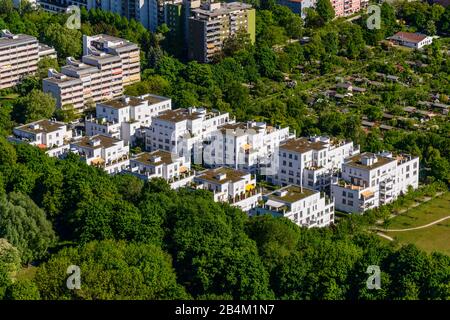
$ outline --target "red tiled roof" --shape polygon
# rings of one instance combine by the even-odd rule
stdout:
[[[427,36],[423,34],[416,33],[402,32],[397,32],[392,38],[406,41],[414,43],[418,43],[424,40]]]

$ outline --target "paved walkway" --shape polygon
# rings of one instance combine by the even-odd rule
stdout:
[[[390,241],[394,241],[394,239],[392,237],[388,236],[387,235],[380,232],[375,233],[380,236]]]

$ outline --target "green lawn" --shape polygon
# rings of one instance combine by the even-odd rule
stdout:
[[[385,232],[385,234],[397,240],[401,243],[412,243],[427,252],[438,251],[450,255],[450,218],[437,224],[426,228],[403,232]],[[439,219],[450,215],[450,191],[443,195],[408,211],[392,219],[388,229],[400,229],[417,227],[430,223]]]
[[[446,193],[437,198],[433,199],[407,211],[405,213],[401,214],[396,217],[391,219],[389,229],[403,229],[421,226],[430,223],[439,219],[450,215],[450,192],[446,192]]]

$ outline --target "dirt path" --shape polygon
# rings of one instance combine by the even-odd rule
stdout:
[[[445,220],[450,219],[450,215],[446,217],[442,218],[428,224],[417,227],[410,228],[404,229],[387,229],[375,228],[374,230],[380,231],[383,232],[400,232],[411,231],[426,228],[441,222]]]

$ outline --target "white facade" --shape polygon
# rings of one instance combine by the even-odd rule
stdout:
[[[141,127],[149,127],[152,122],[152,118],[166,111],[171,109],[171,99],[151,94],[136,97],[125,96],[105,102],[96,104],[96,118],[86,118],[85,123],[86,135],[90,136],[101,134],[123,140],[126,142],[134,143],[136,137],[141,137],[140,131]]]
[[[67,130],[67,126],[65,123],[48,120],[40,120],[35,122],[14,128],[13,133],[16,141],[26,142],[42,149],[50,156],[60,156],[66,152],[69,148],[69,141],[72,137],[72,130]]]
[[[375,154],[367,152],[350,158],[342,165],[341,179],[338,179],[331,187],[331,194],[335,199],[336,209],[347,212],[363,212],[368,209],[374,208],[394,201],[398,196],[407,192],[409,185],[414,188],[418,188],[419,169],[419,158],[408,155],[402,155],[394,156],[390,153]]]
[[[278,150],[279,145],[283,142],[296,136],[291,134],[288,127],[284,128],[277,128],[270,126],[263,122],[248,121],[247,123],[229,123],[221,126],[208,137],[205,146],[203,156],[205,165],[213,167],[222,166],[226,166],[242,170],[253,173],[257,173],[259,168],[267,163]]]
[[[388,38],[390,40],[400,45],[412,48],[419,49],[420,49],[426,45],[428,45],[432,44],[433,37],[432,39],[432,37],[417,33],[401,32],[397,32],[396,34]]]
[[[292,184],[305,187],[316,190],[323,190],[329,188],[331,181],[331,177],[339,170],[344,162],[344,159],[359,153],[359,148],[353,145],[353,142],[333,139],[321,136],[316,137],[292,139],[280,145],[279,149],[276,174],[272,176],[268,176],[267,180],[273,183],[284,186]]]
[[[129,166],[129,146],[124,143],[124,141],[102,135],[98,135],[91,137],[84,137],[79,141],[70,144],[70,150],[73,152],[78,153],[87,164],[95,166],[104,170],[110,174],[118,173],[126,170]]]
[[[201,163],[201,159],[196,159],[197,155],[202,152],[203,141],[214,131],[220,126],[235,121],[231,120],[228,113],[210,112],[202,108],[191,108],[185,109],[168,110],[153,118],[152,123],[146,134],[146,149],[154,151],[159,149],[183,155],[187,160],[194,156],[195,162]]]
[[[256,178],[249,173],[232,169],[230,168],[222,167],[215,169],[207,170],[197,175],[194,179],[197,188],[212,191],[214,195],[214,201],[219,202],[225,202],[231,205],[238,207],[244,211],[249,211],[256,207],[258,201],[261,197],[261,193],[256,189]]]
[[[194,172],[191,171],[191,165],[189,161],[185,161],[184,157],[181,157],[176,154],[161,150],[150,152],[145,152],[137,155],[130,160],[130,172],[142,179],[147,180],[155,178],[161,178],[167,181],[170,185],[172,189],[177,189],[191,183],[194,177]]]
[[[314,227],[324,227],[334,223],[334,202],[324,194],[318,191],[293,185],[289,185],[284,187],[269,194],[263,196],[264,204],[256,208],[253,213],[257,215],[266,214],[270,214],[277,216],[286,217],[298,225],[309,228]]]

